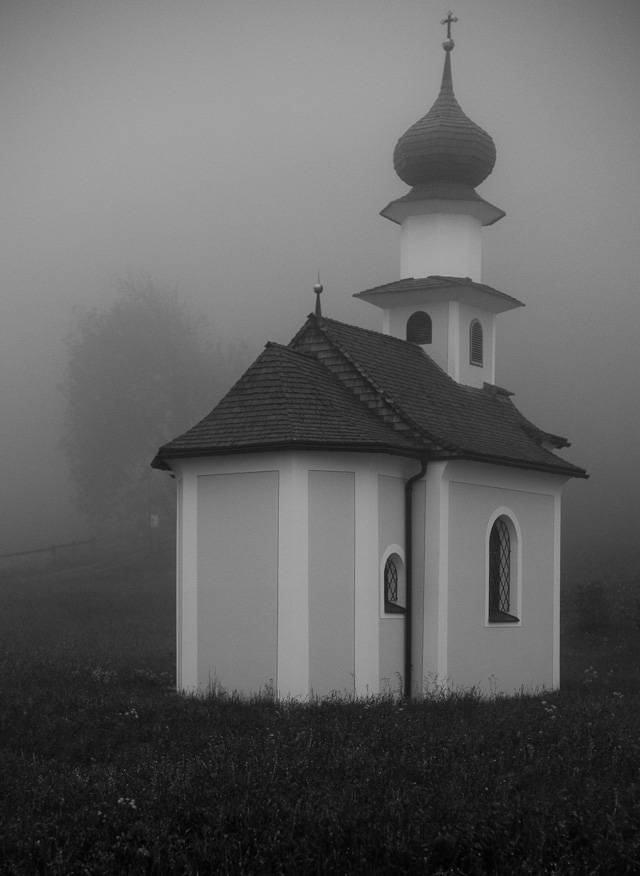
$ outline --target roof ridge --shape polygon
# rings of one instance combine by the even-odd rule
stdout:
[[[270,341],[265,343],[265,348],[274,348],[277,352],[290,354],[294,356],[302,356],[308,359],[312,359],[315,358],[305,352],[291,347],[287,344],[283,344]]]
[[[401,338],[372,329],[356,326],[323,316],[318,318],[312,315],[320,323],[331,323],[361,332],[371,334],[402,346],[414,349],[423,355],[426,355],[422,349],[418,346]]]
[[[310,314],[310,319],[296,336],[297,338],[309,325],[316,325],[328,341],[368,384],[382,402],[390,409],[423,441],[429,443],[434,450],[455,454],[468,454],[468,446],[456,439],[446,438],[443,433],[438,434],[420,423],[407,412],[401,401],[384,390],[358,358],[357,350],[352,353],[347,336],[344,342],[331,331],[332,324],[338,331],[355,332],[359,335],[367,334],[387,344],[395,345],[411,355],[428,361],[431,367],[441,374],[443,378],[450,385],[450,390],[460,398],[475,399],[480,402],[484,398],[493,396],[493,403],[501,407],[507,406],[515,413],[513,425],[520,434],[532,441],[533,436],[527,427],[531,425],[538,433],[553,438],[550,434],[533,426],[511,400],[505,390],[490,392],[486,389],[458,383],[421,348],[403,339],[372,330],[354,326],[326,317],[316,317]],[[551,458],[558,459],[551,451],[545,451]],[[577,467],[569,463],[570,468],[577,470]],[[480,454],[487,458],[487,454]]]
[[[293,394],[290,388],[290,380],[289,371],[281,372],[282,391],[284,395],[286,405],[287,425],[292,435],[298,433],[298,430],[294,413]],[[286,353],[288,352],[286,347],[282,346],[277,349],[282,359],[287,358]]]
[[[371,334],[383,339],[386,342],[401,347],[405,350],[410,350],[412,354],[428,359],[434,367],[452,381],[458,385],[448,374],[433,358],[429,356],[421,346],[402,338],[374,330],[361,327],[355,327],[349,324],[327,318],[323,316],[321,319],[349,329],[354,329],[358,332],[363,332]]]
[[[321,327],[323,323],[333,324],[343,327],[349,330],[354,330],[360,333],[366,333],[388,341],[404,348],[410,348],[418,352],[424,356],[428,355],[420,347],[401,338],[373,329],[357,326],[328,317],[323,315],[319,317],[313,313],[308,315],[307,321],[298,331],[287,346],[302,355],[308,356],[311,355],[291,347],[296,341],[299,336],[303,334],[310,324],[315,324]],[[434,362],[433,364],[441,370],[444,370]]]
[[[343,357],[353,365],[358,372],[369,384],[386,404],[423,440],[428,440],[434,447],[460,451],[460,446],[452,444],[446,444],[436,438],[432,433],[421,426],[403,409],[400,404],[381,388],[361,363],[352,355],[333,337],[329,337],[330,342],[338,349]],[[421,356],[427,356],[422,349],[412,344],[402,339],[389,335],[358,327],[358,331],[362,331],[377,335],[383,338],[403,345],[405,349],[410,348],[415,349]],[[321,317],[317,319],[319,330],[323,329],[322,322],[330,322],[352,328],[347,324]]]

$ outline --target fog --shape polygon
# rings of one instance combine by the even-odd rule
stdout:
[[[287,343],[314,307],[313,282],[321,269],[325,315],[380,329],[380,311],[352,298],[352,293],[399,278],[399,231],[378,212],[408,190],[393,171],[392,154],[396,139],[433,104],[442,74],[445,6],[423,0],[240,0],[4,1],[0,13],[0,116],[3,122],[0,174],[0,444],[2,451],[0,554],[84,535],[73,510],[64,459],[56,447],[63,429],[60,387],[65,361],[64,339],[75,306],[109,306],[118,276],[142,271],[162,285],[175,285],[185,303],[207,313],[219,338],[245,340],[257,354],[267,340]],[[534,423],[573,442],[565,457],[589,470],[591,479],[566,486],[563,523],[564,568],[580,571],[640,563],[639,487],[640,365],[637,337],[640,321],[640,8],[636,0],[456,0],[452,63],[455,93],[464,111],[495,138],[497,165],[478,193],[507,212],[506,218],[483,232],[483,281],[519,299],[527,306],[499,317],[497,383],[515,392],[515,402]]]

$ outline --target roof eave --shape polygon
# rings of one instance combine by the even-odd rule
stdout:
[[[478,305],[493,313],[500,313],[524,306],[522,302],[485,284],[476,283],[468,277],[463,278],[443,277],[433,275],[425,278],[408,278],[352,294],[356,297],[383,309],[400,304],[412,305],[454,300],[464,304]]]
[[[405,306],[426,305],[444,301],[454,301],[472,306],[479,306],[490,313],[499,314],[523,306],[521,302],[512,303],[499,300],[482,291],[472,290],[470,286],[466,289],[450,287],[438,289],[434,288],[430,289],[425,288],[402,291],[371,292],[363,291],[352,295],[382,309],[387,309],[394,306]]]
[[[379,214],[397,224],[401,224],[410,216],[439,213],[471,215],[480,221],[483,226],[489,226],[503,218],[506,214],[503,210],[478,196],[474,199],[446,197],[417,199],[408,195],[397,199],[389,203]]]
[[[189,450],[161,450],[151,462],[151,468],[167,471],[171,470],[169,462],[173,460],[226,456],[266,452],[309,451],[376,453],[382,453],[410,458],[424,458],[429,456],[429,450],[417,446],[413,448],[381,443],[361,442],[347,443],[307,441],[299,441],[294,440],[287,442],[259,443],[241,446],[231,445],[204,449],[200,448]]]
[[[351,444],[339,443],[325,443],[313,441],[289,441],[247,445],[243,446],[231,445],[207,449],[177,450],[161,450],[152,461],[151,467],[162,471],[171,471],[170,460],[176,460],[249,454],[263,452],[312,451],[374,453],[381,453],[409,458],[428,458],[432,460],[461,460],[540,472],[564,477],[588,479],[589,475],[585,470],[571,464],[559,466],[499,456],[461,451],[430,450],[416,446],[415,448],[365,442],[359,442]]]
[[[488,464],[528,470],[538,471],[543,473],[572,478],[579,478],[588,479],[589,475],[585,470],[570,463],[563,465],[549,465],[544,463],[485,454],[462,451],[454,453],[435,453],[431,458],[440,460],[449,459],[457,459],[475,462],[482,462]]]

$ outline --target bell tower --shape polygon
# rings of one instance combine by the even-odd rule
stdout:
[[[495,382],[495,314],[522,305],[518,301],[481,283],[481,229],[500,220],[506,213],[479,196],[475,190],[494,169],[496,150],[492,137],[465,115],[454,96],[450,58],[455,44],[451,36],[451,24],[458,20],[450,12],[442,23],[447,25],[447,38],[443,43],[445,62],[439,95],[428,113],[409,128],[398,140],[393,155],[394,167],[401,180],[411,187],[410,192],[386,205],[380,214],[400,226],[400,281],[356,294],[383,309],[383,331],[421,345],[430,356],[458,382],[474,386]]]

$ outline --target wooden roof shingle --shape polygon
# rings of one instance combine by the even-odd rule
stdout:
[[[415,456],[421,447],[421,441],[411,441],[384,423],[354,397],[316,358],[282,345],[268,343],[262,353],[214,409],[196,425],[161,448],[153,462],[154,467],[167,468],[163,461],[172,458],[238,453],[287,448],[373,451]]]
[[[380,452],[423,458],[462,458],[580,477],[587,474],[542,445],[567,446],[567,441],[537,428],[522,415],[505,392],[493,386],[479,389],[459,384],[441,369],[420,347],[402,339],[312,315],[287,347],[270,343],[211,413],[182,435],[160,448],[152,464],[156,468],[169,468],[168,459],[286,449],[314,449]]]
[[[491,386],[481,389],[459,384],[437,365],[418,345],[387,335],[324,318],[310,317],[306,326],[294,339],[294,345],[300,345],[305,333],[314,324],[339,350],[343,351],[370,382],[383,390],[387,402],[393,406],[401,418],[433,445],[448,455],[563,473],[573,476],[585,476],[585,471],[561,458],[543,446],[547,441],[557,447],[567,445],[566,440],[538,428],[523,416],[510,399],[510,395]]]

